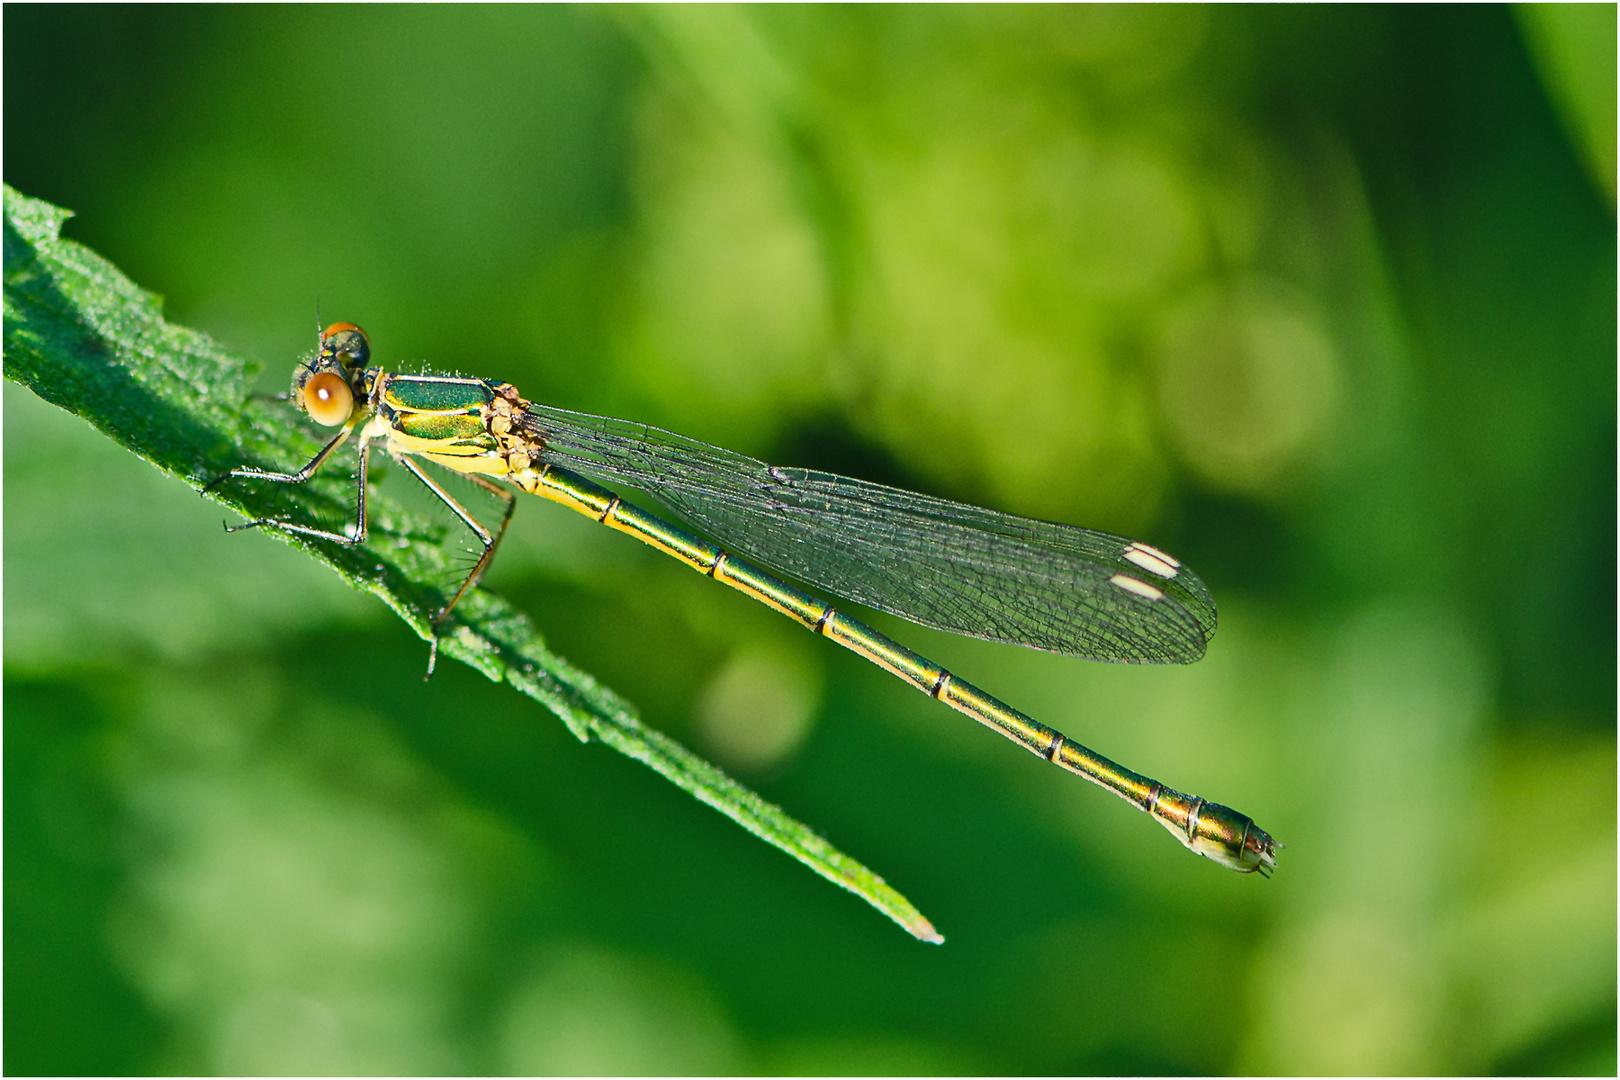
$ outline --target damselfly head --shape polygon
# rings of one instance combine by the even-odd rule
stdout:
[[[320,350],[313,359],[300,365],[294,375],[293,398],[297,406],[319,424],[330,427],[340,426],[348,422],[353,413],[357,398],[357,389],[370,355],[369,340],[362,329],[352,323],[335,323],[320,334]]]

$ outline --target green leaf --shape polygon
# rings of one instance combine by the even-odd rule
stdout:
[[[287,470],[308,460],[319,446],[294,422],[293,410],[247,398],[244,361],[201,333],[164,321],[159,298],[141,289],[93,251],[58,236],[69,212],[5,187],[4,375],[85,420],[140,457],[198,489],[239,464]],[[596,739],[637,760],[830,880],[867,900],[922,941],[942,941],[932,925],[898,892],[803,825],[669,738],[642,725],[627,702],[546,649],[530,620],[499,598],[481,589],[464,598],[438,650],[520,690],[549,708],[583,741]],[[434,541],[434,524],[375,494],[370,501],[371,540],[358,548],[277,532],[273,534],[331,568],[352,586],[379,597],[425,639],[430,639],[429,619],[447,599],[436,583],[453,579],[448,558]],[[304,485],[223,485],[208,496],[247,517],[290,516],[293,520],[330,523],[352,516],[353,485],[346,477],[318,475]]]

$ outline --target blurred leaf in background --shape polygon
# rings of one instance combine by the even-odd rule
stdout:
[[[78,213],[67,230],[167,297],[167,311],[261,361],[261,388],[279,391],[320,316],[365,324],[382,362],[508,378],[537,400],[658,423],[740,450],[1135,535],[1186,558],[1215,589],[1223,624],[1206,661],[1184,671],[1104,667],[901,628],[902,639],[1110,756],[1253,814],[1288,845],[1278,877],[1259,883],[1190,859],[1148,822],[654,554],[543,506],[523,506],[488,583],[532,614],[556,649],[900,883],[951,940],[929,951],[637,768],[576,745],[535,709],[462,670],[420,683],[420,643],[377,606],[265,537],[221,535],[216,512],[69,417],[5,387],[6,1069],[11,1072],[1613,1072],[1615,1068],[1615,281],[1613,8],[93,8],[5,8],[5,180]],[[366,679],[310,684],[308,657],[349,657]]]

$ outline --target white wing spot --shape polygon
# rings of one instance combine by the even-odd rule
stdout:
[[[1124,558],[1150,573],[1165,579],[1175,578],[1179,571],[1179,563],[1171,557],[1149,546],[1139,543],[1134,543],[1122,553]]]
[[[1164,596],[1162,591],[1146,583],[1123,574],[1117,574],[1109,579],[1111,583],[1122,589],[1150,600],[1158,600]]]

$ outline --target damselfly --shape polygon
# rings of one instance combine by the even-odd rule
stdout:
[[[335,323],[320,334],[318,353],[296,369],[291,397],[317,424],[341,429],[306,465],[289,474],[242,466],[224,475],[298,484],[310,478],[352,435],[358,439],[357,515],[352,532],[338,533],[279,518],[260,518],[235,528],[269,527],[351,546],[366,541],[367,456],[374,441],[416,477],[480,539],[482,554],[432,624],[435,631],[488,568],[511,519],[516,497],[495,479],[556,502],[620,530],[794,619],[1042,757],[1099,784],[1152,815],[1189,849],[1240,872],[1271,872],[1277,845],[1250,818],[1130,771],[1034,720],[762,567],[865,606],[949,632],[1099,660],[1132,663],[1188,663],[1201,658],[1217,623],[1214,602],[1202,581],[1174,558],[1151,546],[1096,531],[1024,518],[822,472],[778,467],[643,424],[562,410],[529,402],[511,384],[474,378],[387,372],[370,364],[369,338],[353,323]],[[461,474],[505,502],[500,522],[492,532],[416,464],[419,457]],[[673,525],[625,501],[587,477],[628,485],[651,495],[719,544]]]

